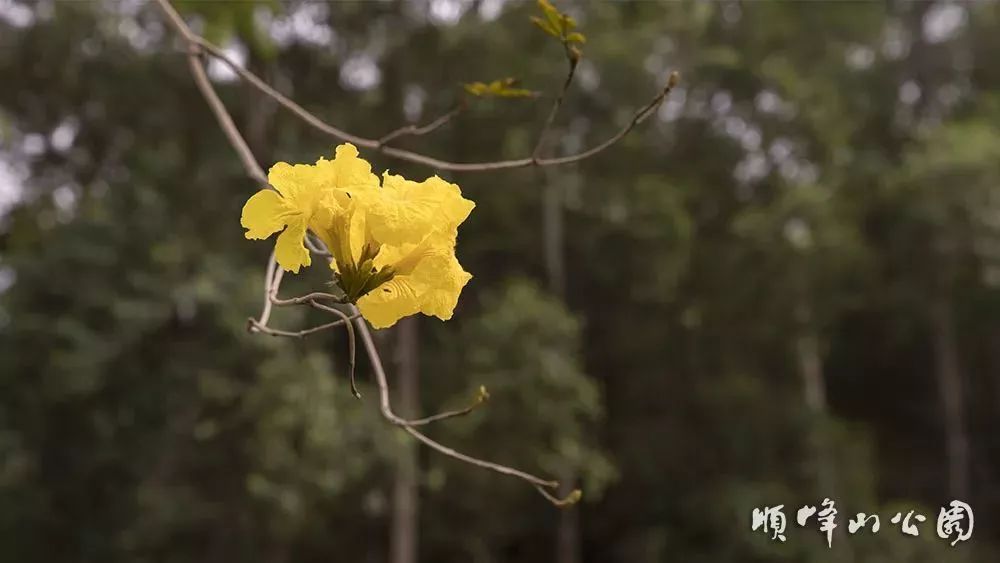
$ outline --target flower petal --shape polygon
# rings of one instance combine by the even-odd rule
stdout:
[[[296,217],[289,224],[283,233],[278,237],[275,248],[275,259],[280,266],[287,271],[298,273],[301,266],[307,266],[311,264],[310,252],[304,246],[304,239],[306,231],[306,221],[300,217]]]
[[[368,210],[368,228],[373,237],[381,243],[396,245],[419,242],[431,233],[437,231],[454,232],[460,223],[466,219],[474,206],[473,202],[463,198],[457,185],[449,183],[435,176],[419,183],[408,180],[400,176],[386,173],[383,178],[383,188],[377,193],[365,196],[365,204]]]
[[[336,175],[336,187],[343,190],[377,189],[379,184],[378,178],[371,171],[371,164],[360,157],[357,149],[353,144],[345,143],[338,146],[335,151],[335,158],[331,163]]]
[[[279,162],[272,166],[268,173],[268,181],[287,201],[289,205],[307,214],[311,214],[312,209],[322,196],[322,188],[323,180],[321,172],[316,166],[303,164],[290,165],[284,162]]]
[[[455,229],[468,218],[476,203],[462,197],[459,186],[445,181],[437,176],[432,176],[422,183],[421,188],[426,192],[430,191],[439,203],[439,210],[440,220],[443,224],[442,230],[446,229],[450,230]]]
[[[377,328],[391,326],[399,319],[419,312],[446,320],[451,318],[462,290],[472,276],[461,267],[455,255],[455,237],[442,233],[433,233],[418,245],[383,246],[376,262],[376,266],[390,265],[397,275],[359,299],[358,305],[363,315]]]
[[[462,268],[453,252],[448,253],[432,253],[426,256],[415,268],[412,276],[424,289],[420,302],[420,311],[427,315],[432,315],[444,320],[450,320],[457,303],[461,292],[472,276]]]
[[[248,230],[245,234],[247,239],[265,239],[283,228],[286,224],[287,204],[274,190],[260,190],[247,201],[242,210],[241,225]]]
[[[360,298],[357,303],[360,313],[377,329],[386,328],[395,324],[400,319],[417,313],[420,309],[419,295],[423,289],[409,276],[398,276],[383,284]]]

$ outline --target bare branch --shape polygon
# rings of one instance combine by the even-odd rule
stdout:
[[[283,270],[276,265],[273,251],[266,270],[265,295],[265,305],[259,321],[251,317],[248,321],[248,330],[275,336],[301,338],[319,332],[340,326],[344,326],[348,331],[349,351],[349,372],[352,392],[359,400],[361,396],[357,388],[355,374],[356,341],[354,329],[352,322],[356,316],[349,316],[339,310],[320,303],[318,299],[328,299],[337,302],[342,302],[340,297],[327,293],[315,292],[299,297],[284,300],[278,299],[277,295],[283,275]],[[341,320],[298,331],[287,331],[271,328],[266,325],[270,315],[272,305],[282,306],[308,304],[313,307],[339,316]]]
[[[558,481],[548,480],[520,470],[463,454],[428,437],[414,428],[414,422],[402,418],[395,414],[391,406],[387,378],[381,359],[367,324],[363,318],[357,318],[355,322],[373,369],[380,396],[380,408],[383,415],[389,422],[404,429],[409,434],[429,447],[445,455],[469,464],[505,475],[515,477],[534,485],[540,492],[546,489],[556,489],[559,485]],[[579,492],[575,492],[565,499],[558,499],[550,494],[543,495],[559,507],[572,503],[571,497],[579,497]],[[358,310],[352,304],[351,311],[356,314]]]
[[[285,299],[278,299],[275,294],[271,300],[275,305],[280,306],[297,305],[316,301],[317,300],[328,300],[337,303],[344,303],[344,298],[333,294],[322,292],[312,292],[302,296]]]
[[[330,252],[325,247],[322,242],[310,231],[308,231],[304,240],[305,245],[311,253],[325,257],[331,256]]]
[[[420,419],[408,420],[409,425],[414,426],[424,425],[452,418],[464,416],[472,412],[484,404],[487,399],[487,395],[482,392],[477,397],[474,402],[467,407],[462,409],[447,411]]]
[[[639,110],[627,126],[609,139],[595,147],[574,155],[547,159],[532,157],[510,160],[474,163],[460,163],[447,161],[406,150],[385,146],[381,139],[369,139],[351,134],[323,121],[313,114],[269,85],[257,76],[228,57],[222,49],[192,32],[170,5],[168,0],[156,0],[169,15],[172,25],[190,45],[195,45],[227,65],[239,76],[261,92],[269,96],[315,129],[344,142],[349,142],[361,147],[379,151],[388,156],[442,170],[457,172],[481,172],[537,166],[547,166],[574,163],[598,154],[617,142],[643,120],[663,101],[676,83],[677,73],[671,73],[668,85],[655,96],[652,101]],[[239,151],[246,165],[245,155],[249,152]],[[235,147],[238,142],[230,138]]]
[[[672,71],[669,77],[667,85],[662,89],[660,93],[644,106],[635,112],[629,123],[621,130],[603,143],[586,151],[570,156],[547,159],[542,162],[549,164],[566,164],[580,161],[595,155],[612,146],[625,136],[636,126],[641,123],[656,110],[677,84],[680,76],[677,71]]]
[[[322,304],[315,300],[309,300],[309,304],[313,307],[333,314],[339,316],[347,329],[349,346],[349,372],[351,389],[352,393],[357,399],[361,399],[361,394],[357,388],[355,376],[356,344],[356,340],[354,327],[351,321],[360,317],[360,313],[353,310],[351,316],[335,308]]]
[[[544,497],[556,506],[561,508],[570,506],[576,504],[582,497],[582,492],[579,488],[572,491],[565,497],[561,499],[553,495],[543,488],[536,485],[536,490]]]
[[[402,136],[420,136],[430,133],[439,128],[466,109],[466,103],[463,99],[460,103],[450,110],[424,126],[408,125],[399,128],[385,135],[378,140],[379,146],[384,146],[391,141]]]
[[[251,317],[248,320],[248,325],[255,331],[277,337],[281,337],[302,338],[309,335],[340,326],[345,325],[345,321],[342,319],[307,329],[296,331],[287,331],[271,328]]]
[[[268,185],[267,176],[253,155],[247,143],[240,133],[231,116],[218,96],[207,75],[203,64],[199,56],[201,49],[196,37],[180,16],[167,0],[156,0],[164,11],[173,27],[178,31],[187,42],[187,56],[192,75],[198,88],[208,103],[220,126],[239,156],[248,175],[257,182],[263,184]]]
[[[277,292],[277,287],[280,283],[282,274],[280,268],[278,270],[273,250],[266,268],[264,290],[264,304],[259,323],[262,326],[266,326],[269,320],[272,307],[272,300]],[[250,324],[251,328],[256,328],[257,321],[254,319],[254,323]],[[279,272],[276,279],[276,268]]]
[[[537,160],[540,156],[543,150],[547,135],[561,107],[567,92],[574,78],[576,69],[579,62],[579,58],[568,56],[569,68],[567,75],[562,87],[555,100],[541,131],[539,133],[537,142],[532,154],[533,159]]]
[[[267,176],[256,160],[246,142],[241,135],[231,117],[209,81],[202,62],[197,52],[193,50],[188,53],[189,64],[196,83],[210,106],[224,132],[237,152],[250,177],[260,184],[268,185]]]

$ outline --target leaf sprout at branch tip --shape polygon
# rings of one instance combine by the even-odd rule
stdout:
[[[513,98],[536,97],[540,94],[534,91],[522,88],[518,88],[519,80],[515,78],[507,78],[492,81],[488,83],[479,82],[475,82],[463,84],[465,91],[472,96],[481,97],[496,97]]]

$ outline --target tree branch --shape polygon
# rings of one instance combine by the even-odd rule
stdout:
[[[190,46],[195,45],[224,63],[249,84],[274,100],[315,129],[344,142],[349,142],[361,147],[378,151],[388,156],[442,170],[457,172],[481,172],[537,166],[547,166],[574,163],[596,155],[616,143],[661,104],[676,84],[679,76],[676,72],[671,73],[668,83],[650,102],[638,110],[630,123],[606,141],[592,148],[577,154],[554,158],[539,158],[535,156],[518,159],[473,163],[450,162],[403,149],[385,146],[381,139],[371,139],[351,134],[325,122],[269,85],[257,76],[228,57],[222,49],[194,33],[170,5],[168,0],[156,0],[167,13],[172,25]],[[246,166],[245,152],[240,152]]]
[[[340,304],[344,304],[344,298],[333,294],[322,292],[314,292],[301,296],[285,299],[280,299],[276,297],[276,290],[271,299],[274,304],[278,306],[298,305],[317,301],[318,300],[328,300]]]
[[[425,424],[425,419],[410,421],[397,416],[392,409],[386,374],[378,351],[366,322],[363,318],[356,318],[355,323],[372,366],[380,396],[380,408],[384,418],[393,424],[402,428],[413,437],[440,453],[472,465],[498,473],[518,478],[533,485],[549,499],[558,504],[571,499],[569,498],[580,495],[575,491],[566,499],[558,499],[547,493],[544,489],[556,489],[559,485],[558,481],[547,480],[529,473],[503,465],[469,456],[437,442],[423,434],[413,427],[418,424]],[[351,313],[357,313],[357,308],[351,305]]]
[[[277,336],[302,336],[344,324],[348,330],[352,391],[360,397],[354,384],[355,346],[355,324],[371,362],[380,396],[380,409],[383,417],[429,447],[449,457],[482,468],[521,479],[531,484],[546,498],[558,506],[572,504],[580,498],[580,491],[574,491],[566,499],[557,499],[545,489],[557,489],[560,484],[517,469],[469,456],[437,442],[418,431],[413,427],[466,414],[477,405],[458,411],[452,411],[412,421],[397,416],[391,408],[387,379],[382,362],[367,324],[354,305],[350,305],[350,315],[320,302],[326,300],[342,303],[343,299],[333,294],[318,292],[289,299],[278,299],[277,294],[284,272],[276,265],[273,252],[265,272],[265,301],[260,320],[249,319],[249,329]],[[218,48],[194,33],[167,0],[156,0],[172,26],[187,44],[187,53],[192,75],[201,93],[208,103],[230,143],[237,152],[248,176],[259,183],[268,184],[266,175],[249,148],[208,78],[199,55],[203,50],[227,64],[241,77],[316,128],[342,140],[380,151],[387,155],[445,170],[458,171],[480,171],[574,162],[607,148],[648,115],[663,99],[676,81],[676,73],[672,75],[667,88],[636,114],[629,125],[611,140],[585,153],[559,159],[538,159],[534,158],[486,163],[450,163],[408,151],[381,146],[384,141],[356,137],[325,123],[232,61]],[[272,307],[305,304],[341,317],[338,321],[298,332],[280,331],[266,326]],[[443,117],[422,128],[428,132],[444,123]]]
[[[325,247],[321,241],[310,231],[306,235],[304,242],[309,251],[319,256],[326,257],[332,256],[330,253]]]
[[[361,399],[361,394],[357,388],[355,376],[356,340],[354,327],[351,321],[360,316],[360,312],[354,310],[350,317],[345,313],[335,308],[320,303],[313,298],[307,302],[313,307],[325,311],[340,317],[347,330],[349,346],[349,370],[350,384],[352,393],[357,399]]]
[[[276,264],[274,251],[272,251],[266,270],[265,276],[264,303],[259,323],[252,318],[251,329],[256,328],[255,325],[266,326],[269,320],[273,302],[277,289],[283,275],[283,270],[278,269]]]
[[[277,337],[281,337],[302,338],[309,335],[329,329],[344,325],[345,321],[342,319],[307,329],[296,331],[288,331],[271,328],[251,317],[248,321],[249,326],[256,332],[260,332]]]
[[[409,423],[412,426],[417,426],[424,425],[439,421],[462,416],[469,414],[484,404],[489,397],[482,389],[480,393],[476,398],[475,401],[466,408],[443,412],[438,414],[419,419],[410,420]]]
[[[569,65],[569,70],[562,87],[555,100],[541,131],[539,133],[537,142],[532,154],[533,159],[537,160],[540,156],[543,150],[547,135],[561,107],[567,92],[574,78],[576,69],[580,59],[569,55],[567,50]]]
[[[268,184],[267,176],[253,155],[247,143],[240,133],[231,116],[218,96],[207,75],[203,64],[199,56],[202,50],[198,37],[193,33],[180,16],[167,0],[157,0],[173,27],[180,33],[187,43],[187,56],[192,75],[199,90],[208,103],[220,126],[238,155],[248,174],[253,180],[264,185]]]
[[[397,138],[404,136],[420,136],[430,133],[439,128],[466,109],[466,103],[463,99],[458,105],[429,123],[423,126],[409,125],[403,126],[385,135],[378,140],[379,146],[383,147],[389,142]]]

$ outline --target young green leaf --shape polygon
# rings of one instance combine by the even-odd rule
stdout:
[[[508,78],[500,80],[495,80],[489,83],[477,82],[467,83],[463,85],[464,89],[471,95],[479,97],[506,97],[510,98],[521,97],[534,97],[536,92],[521,88],[517,88],[518,80],[514,78]]]
[[[531,21],[541,29],[561,42],[566,47],[571,47],[575,44],[582,44],[586,42],[585,35],[575,30],[577,23],[574,18],[560,11],[548,0],[536,0],[544,17],[531,16]],[[576,49],[570,56],[578,59],[581,53]]]
[[[553,27],[553,25],[548,20],[544,20],[536,16],[532,16],[531,21],[548,34],[554,37],[559,38],[560,34],[557,28]]]

